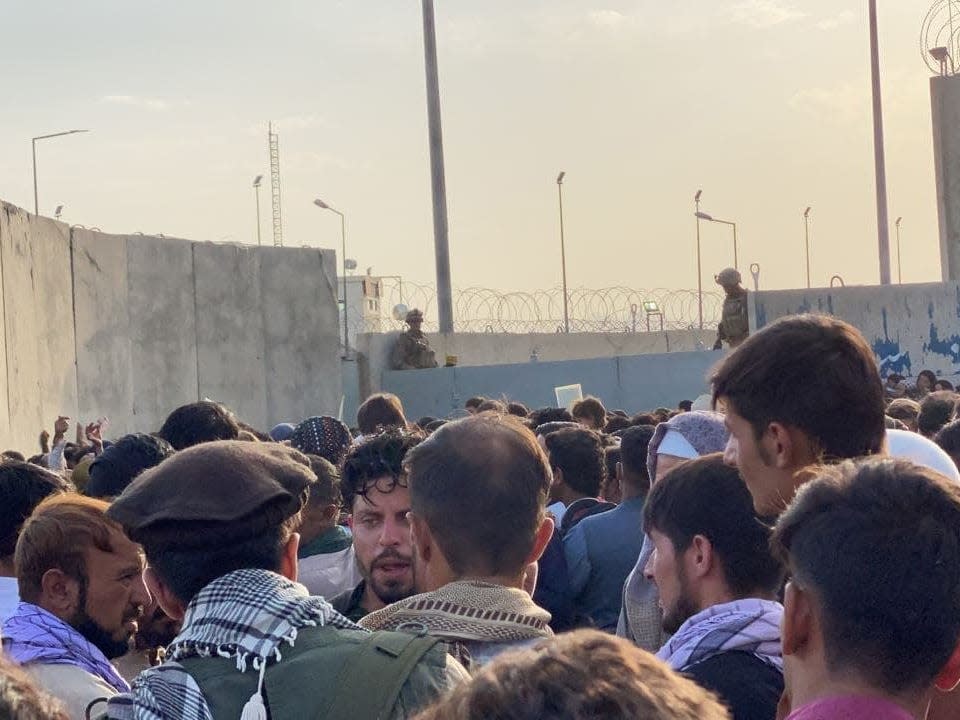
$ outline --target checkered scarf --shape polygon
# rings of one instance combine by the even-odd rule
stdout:
[[[212,720],[210,709],[198,685],[178,661],[186,658],[218,656],[236,659],[238,671],[244,672],[250,667],[259,671],[269,659],[280,662],[282,644],[293,646],[299,631],[305,627],[329,625],[339,628],[357,630],[357,626],[339,614],[321,597],[312,597],[303,586],[268,571],[248,569],[229,573],[206,586],[188,605],[181,632],[167,649],[167,662],[138,675],[131,693],[116,696],[109,701],[108,717],[114,720]]]
[[[782,671],[783,663],[780,639],[780,623],[784,610],[780,603],[756,599],[745,599],[713,606],[693,616],[683,623],[676,633],[657,653],[657,657],[666,662],[675,670],[681,671],[724,652],[735,651],[748,652]]]

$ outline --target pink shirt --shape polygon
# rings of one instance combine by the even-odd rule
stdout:
[[[842,696],[813,701],[790,714],[786,720],[916,720],[911,714],[901,707],[884,699],[867,696]]]

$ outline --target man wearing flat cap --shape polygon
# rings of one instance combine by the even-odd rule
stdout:
[[[744,342],[749,335],[748,292],[741,284],[742,280],[741,274],[735,268],[726,268],[716,276],[716,282],[724,289],[725,293],[721,319],[718,329],[718,336],[713,349],[718,350],[722,349],[725,341],[730,348],[735,348]]]
[[[429,340],[422,330],[423,314],[419,309],[413,309],[408,312],[405,319],[408,328],[405,332],[400,334],[391,354],[390,365],[393,370],[403,370],[433,368],[437,367],[434,351],[430,348]]]
[[[435,640],[409,633],[366,633],[334,610],[322,597],[312,597],[296,580],[300,514],[315,476],[306,457],[288,446],[220,440],[184,450],[139,476],[113,503],[107,513],[143,548],[149,565],[144,577],[152,594],[169,617],[182,621],[182,630],[167,649],[166,662],[137,676],[131,693],[110,698],[107,716],[119,720],[170,720],[188,718],[243,720],[300,720],[304,718],[405,718],[467,676]]]

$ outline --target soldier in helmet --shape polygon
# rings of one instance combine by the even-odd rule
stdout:
[[[748,303],[748,291],[741,286],[741,274],[735,268],[726,268],[715,277],[716,281],[724,290],[726,294],[723,305],[721,321],[718,330],[718,336],[713,349],[717,350],[722,349],[725,341],[730,348],[735,348],[744,342],[749,334]]]
[[[435,356],[429,345],[429,338],[422,332],[423,314],[419,309],[413,309],[407,313],[405,321],[408,326],[407,330],[399,336],[391,354],[391,368],[395,370],[423,369],[437,367]]]

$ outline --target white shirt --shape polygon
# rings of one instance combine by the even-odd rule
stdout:
[[[19,595],[18,582],[15,577],[0,577],[0,625],[14,614],[20,601]]]

